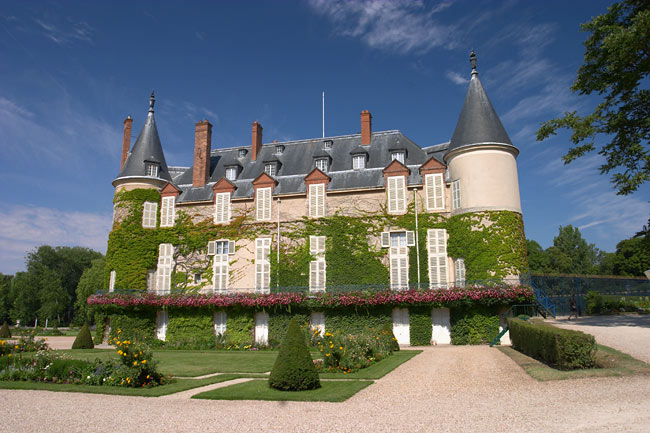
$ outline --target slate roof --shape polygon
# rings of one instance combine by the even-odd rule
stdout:
[[[155,162],[159,164],[158,178],[163,179],[168,181],[172,181],[165,159],[155,121],[153,107],[155,100],[153,93],[150,100],[150,106],[147,118],[143,127],[121,171],[116,179],[127,177],[146,177],[146,171],[145,162]]]
[[[303,178],[315,168],[315,160],[319,158],[328,158],[330,162],[327,174],[331,179],[327,187],[328,191],[376,188],[384,188],[384,176],[382,171],[391,161],[391,152],[399,150],[406,153],[405,163],[412,171],[407,181],[409,185],[422,183],[418,168],[432,156],[442,162],[440,152],[430,155],[399,131],[373,132],[370,146],[361,146],[361,134],[263,144],[256,161],[251,161],[251,152],[247,152],[243,158],[238,158],[240,147],[212,150],[210,161],[210,179],[206,186],[198,188],[192,186],[192,169],[188,168],[183,174],[174,178],[174,182],[182,191],[177,200],[179,202],[209,201],[213,199],[212,185],[225,176],[226,167],[237,166],[239,171],[237,179],[231,182],[237,187],[232,198],[253,197],[254,190],[252,181],[264,171],[265,162],[275,161],[279,163],[280,167],[275,178],[279,183],[274,190],[274,195],[305,193],[307,189]],[[367,153],[366,165],[365,169],[352,169],[352,156],[360,151]],[[285,146],[281,154],[276,153],[276,146]],[[324,148],[327,140],[332,142],[331,148]]]
[[[478,77],[478,73],[474,69],[470,82],[468,91],[453,135],[449,145],[448,152],[462,147],[479,144],[491,144],[498,143],[513,146],[511,141],[489,99]]]

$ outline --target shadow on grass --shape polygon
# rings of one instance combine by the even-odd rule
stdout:
[[[636,359],[626,354],[609,347],[597,344],[597,350],[595,356],[597,368],[577,370],[557,370],[510,347],[504,346],[498,348],[501,352],[505,354],[526,371],[530,376],[539,381],[545,381],[602,377],[615,377],[635,375],[646,375],[650,374],[650,365]]]

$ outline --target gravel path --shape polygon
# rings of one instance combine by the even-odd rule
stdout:
[[[436,346],[425,351],[344,403],[323,403],[185,400],[28,391],[0,390],[0,407],[9,408],[0,424],[0,431],[23,432],[93,432],[97,431],[130,432],[146,430],[160,432],[199,432],[224,430],[232,432],[410,432],[558,432],[647,432],[650,423],[650,378],[645,376],[621,378],[606,378],[540,383],[533,380],[506,356],[496,349],[485,346],[472,347]]]
[[[546,320],[550,323],[563,328],[578,330],[595,336],[597,342],[604,345],[609,346],[631,355],[642,361],[650,363],[650,315],[642,315],[630,314],[628,315],[588,316],[569,321],[564,318],[560,318],[556,320]]]

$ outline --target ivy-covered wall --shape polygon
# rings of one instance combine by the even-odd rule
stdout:
[[[208,348],[214,346],[213,312],[208,310],[200,309],[193,310],[189,309],[171,309],[168,311],[169,319],[165,340],[172,347],[186,348]]]
[[[410,340],[410,345],[415,346],[430,345],[432,336],[432,308],[427,306],[409,307],[409,324],[410,328],[409,332]]]
[[[269,345],[276,346],[282,342],[286,334],[290,322],[292,318],[296,318],[300,327],[303,331],[307,331],[305,335],[309,335],[310,323],[310,312],[302,309],[289,311],[285,310],[277,309],[269,313],[268,331]]]
[[[467,345],[486,344],[491,342],[499,333],[499,316],[496,307],[478,306],[461,309],[453,309],[450,311],[451,331],[451,340],[453,345]]]
[[[226,311],[227,316],[226,327],[226,336],[231,344],[238,346],[253,344],[254,338],[254,312],[247,310],[232,309]]]

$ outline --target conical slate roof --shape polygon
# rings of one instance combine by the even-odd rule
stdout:
[[[150,100],[150,106],[147,118],[143,127],[122,169],[117,178],[130,177],[141,177],[146,176],[146,162],[151,162],[159,164],[158,178],[172,182],[165,159],[155,121],[153,108],[155,101],[153,91]]]
[[[471,58],[473,69],[468,91],[453,135],[449,147],[448,152],[467,146],[481,144],[493,144],[495,143],[513,146],[511,141],[489,99],[478,77],[475,65],[475,54],[472,52]]]

